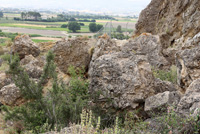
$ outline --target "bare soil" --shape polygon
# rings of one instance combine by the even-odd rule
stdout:
[[[43,30],[31,29],[25,28],[11,27],[0,27],[1,30],[3,30],[3,32],[19,33],[32,34],[37,34],[45,36],[61,36],[63,37],[67,35],[64,31],[60,31],[48,30]]]
[[[32,39],[45,40],[50,40],[57,41],[61,40],[61,38],[57,38],[45,37],[32,37]]]

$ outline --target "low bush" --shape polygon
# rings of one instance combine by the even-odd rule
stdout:
[[[62,23],[61,28],[67,28],[69,26],[67,24],[63,24]]]
[[[78,123],[80,120],[80,116],[83,108],[87,106],[88,98],[88,82],[84,80],[83,72],[80,68],[78,71],[71,67],[68,69],[71,74],[72,78],[68,86],[64,85],[62,81],[58,80],[57,75],[55,70],[54,57],[53,53],[49,52],[47,56],[47,64],[45,65],[43,74],[40,79],[37,83],[30,79],[29,77],[22,67],[20,67],[20,63],[19,58],[15,57],[10,64],[10,68],[8,73],[12,74],[12,77],[15,82],[16,86],[18,86],[20,90],[22,95],[26,102],[25,104],[14,108],[6,106],[2,109],[6,112],[5,118],[8,120],[18,121],[22,121],[26,130],[33,130],[34,133],[41,133],[47,131],[40,126],[44,126],[47,122],[49,125],[49,129],[54,129],[56,126],[58,130],[59,129],[69,125],[69,123]],[[49,89],[47,94],[43,95],[43,89],[45,83],[48,79],[52,79],[53,87]]]
[[[169,81],[175,84],[177,83],[177,70],[176,66],[171,66],[170,70],[168,71],[156,69],[153,69],[153,73],[155,77],[165,81]]]
[[[0,58],[4,60],[5,61],[9,62],[10,60],[11,55],[9,54],[3,54],[5,55],[1,55]]]

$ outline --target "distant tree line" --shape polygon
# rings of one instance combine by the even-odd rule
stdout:
[[[57,17],[53,17],[45,19],[43,19],[41,18],[41,14],[38,12],[30,11],[28,12],[21,12],[21,17],[14,17],[14,20],[21,21],[33,21],[50,22],[62,22],[71,21],[88,22],[96,22],[96,19],[103,19],[112,20],[116,20],[116,19],[112,17],[105,15],[107,16],[99,15],[74,15],[62,14],[58,14]],[[0,16],[1,18],[1,14],[0,12]]]
[[[30,19],[31,20],[40,20],[41,18],[41,14],[38,12],[34,12],[30,11],[28,12],[21,12],[21,19],[24,20]]]
[[[66,18],[72,18],[85,19],[105,19],[112,20],[116,20],[116,19],[110,16],[104,15],[72,15],[64,14],[62,15]]]
[[[37,12],[22,12],[21,14],[21,18],[17,17],[14,17],[14,20],[19,21],[33,21],[48,22],[61,22],[72,21],[87,22],[96,22],[96,20],[92,19],[93,20],[85,19],[77,19],[73,17],[68,18],[65,16],[61,14],[58,14],[57,17],[53,17],[45,19],[43,19],[41,18],[41,14]],[[80,24],[81,25],[84,23]]]

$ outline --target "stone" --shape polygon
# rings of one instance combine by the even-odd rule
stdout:
[[[157,78],[155,79],[154,80],[154,88],[156,95],[158,93],[162,93],[166,91],[171,91],[169,92],[178,91],[182,91],[178,86],[168,81],[163,81]]]
[[[122,47],[122,51],[130,51],[138,55],[146,55],[151,66],[162,69],[167,68],[169,68],[170,64],[165,58],[162,54],[162,47],[160,41],[160,39],[158,35],[144,34],[141,35],[135,38],[130,40],[123,46]]]
[[[69,66],[73,66],[76,68],[83,68],[84,66],[85,70],[87,70],[91,59],[91,55],[90,55],[89,51],[91,47],[89,41],[90,40],[85,40],[78,38],[74,38],[76,39],[72,39],[68,40],[64,39],[55,43],[57,44],[52,49],[55,55],[55,61],[60,70],[64,72],[64,73],[68,73],[68,68]]]
[[[173,45],[177,39],[181,38],[183,36],[185,40],[190,37],[194,37],[200,30],[200,25],[199,21],[200,17],[200,9],[199,11],[200,1],[198,0],[152,0],[150,4],[142,11],[139,17],[139,19],[136,25],[136,34],[139,35],[143,33],[151,33],[155,35],[159,35],[161,39],[161,41],[163,48],[167,48]]]
[[[14,55],[16,52],[19,56],[21,60],[22,59],[27,55],[31,55],[35,57],[39,56],[40,52],[40,50],[38,46],[36,46],[38,45],[34,43],[28,35],[24,35],[20,36],[17,36],[14,41],[13,50]]]
[[[37,59],[31,55],[26,55],[28,56],[24,56],[26,57],[20,61],[20,65],[26,69],[24,70],[28,73],[29,77],[34,78],[35,78],[39,79],[43,72],[43,68],[42,68],[44,65],[44,63],[40,60]]]
[[[4,87],[0,89],[0,102],[4,105],[13,106],[18,105],[19,101],[17,101],[21,98],[21,94],[19,88],[15,86],[17,85],[14,84],[10,84],[6,86],[4,86]]]
[[[195,47],[194,48],[182,50],[177,53],[176,56],[176,65],[178,69],[178,82],[179,86],[185,89],[195,80],[199,78],[200,78],[200,49],[200,45]]]
[[[165,112],[167,111],[167,107],[170,106],[174,106],[174,107],[179,103],[181,96],[181,94],[175,91],[173,92],[167,91],[163,93],[159,93],[146,99],[145,101],[145,105],[144,109],[146,113],[147,112],[150,116],[157,113],[163,111],[161,112]]]
[[[92,61],[96,60],[97,58],[103,55],[110,54],[110,53],[119,52],[120,50],[120,46],[118,46],[116,41],[109,38],[103,39],[105,38],[100,38],[97,42],[94,47],[94,52],[92,57]]]
[[[177,112],[178,112],[186,116],[190,116],[189,115],[194,113],[195,111],[200,109],[200,78],[198,79],[193,81],[187,89],[185,94],[181,99],[179,103],[177,108]]]
[[[132,53],[115,52],[117,53],[103,55],[96,59],[89,69],[90,85],[89,89],[92,94],[97,94],[95,93],[100,92],[102,94],[100,98],[99,97],[99,101],[106,101],[107,99],[111,99],[113,105],[111,106],[107,104],[106,103],[105,107],[113,107],[123,109],[130,107],[134,109],[135,108],[141,103],[143,103],[147,97],[154,95],[155,91],[154,90],[154,77],[149,63],[146,56],[142,55],[135,55]]]

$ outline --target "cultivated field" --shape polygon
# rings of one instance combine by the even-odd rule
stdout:
[[[66,28],[61,28],[61,25],[64,24],[68,24],[68,22],[46,22],[26,21],[17,21],[12,19],[15,17],[20,17],[20,14],[13,13],[5,13],[3,18],[0,19],[0,29],[4,32],[16,33],[33,34],[38,34],[43,36],[56,37],[65,37],[70,35],[71,36],[76,36],[83,35],[92,36],[96,33],[90,33],[89,28],[89,24],[92,22],[80,22],[85,24],[83,25],[85,26],[81,26],[81,30],[77,31],[77,33],[72,33]],[[112,24],[113,28],[115,28],[119,25],[123,26],[122,27],[122,30],[126,31],[126,28],[130,30],[134,31],[135,27],[135,24],[137,20],[133,19],[118,18],[117,17],[118,21],[112,21]],[[96,23],[99,24],[105,25],[107,22],[111,22],[110,20],[96,20]],[[49,16],[53,16],[56,17],[55,13]]]

